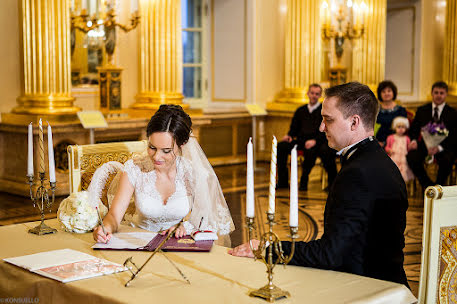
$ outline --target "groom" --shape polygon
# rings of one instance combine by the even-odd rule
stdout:
[[[408,205],[406,187],[398,168],[380,146],[374,137],[373,129],[378,111],[378,103],[376,97],[368,87],[356,82],[352,82],[327,89],[321,112],[323,118],[320,128],[326,135],[330,147],[337,150],[342,159],[342,167],[330,189],[324,212],[324,232],[321,238],[313,241],[296,243],[295,252],[290,264],[346,272],[399,283],[409,286],[403,267],[404,232],[406,224],[406,212]],[[229,251],[231,255],[253,257],[248,242]],[[281,242],[285,254],[290,254],[291,242]],[[252,245],[257,249],[259,241],[253,240]]]

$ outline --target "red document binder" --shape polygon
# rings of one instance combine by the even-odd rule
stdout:
[[[191,236],[187,235],[183,237],[178,239],[174,237],[172,237],[166,242],[162,248],[162,251],[173,251],[196,252],[209,252],[211,249],[213,244],[213,240],[195,241]],[[154,251],[167,236],[168,235],[161,235],[159,234],[151,240],[143,249],[149,251]]]
[[[163,251],[172,251],[195,252],[209,252],[213,245],[214,240],[202,240],[196,241],[190,236],[184,236],[184,237],[177,239],[175,237],[171,237],[164,245],[162,248]],[[158,234],[150,240],[147,245],[139,247],[131,246],[121,246],[117,245],[110,246],[110,242],[109,244],[103,244],[98,243],[91,247],[96,250],[118,250],[141,251],[154,251],[168,235],[162,235]]]

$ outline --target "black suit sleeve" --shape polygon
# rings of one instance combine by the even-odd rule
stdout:
[[[426,114],[424,108],[420,107],[417,111],[413,120],[411,124],[409,132],[409,136],[411,140],[418,140],[420,134],[420,130],[424,123],[424,120],[426,120]]]
[[[293,137],[297,137],[301,128],[300,118],[299,117],[299,113],[301,108],[300,108],[295,111],[295,112],[291,122],[290,127],[288,134],[289,136]]]
[[[320,239],[308,242],[300,242],[296,243],[295,252],[293,258],[289,264],[335,270],[341,267],[343,262],[343,256],[348,256],[348,253],[355,247],[353,243],[360,239],[359,235],[366,232],[373,209],[375,199],[369,190],[366,177],[364,179],[358,170],[351,170],[335,181],[332,191],[335,195],[331,205],[326,207],[324,233]],[[282,242],[282,246],[285,253],[289,255],[291,248],[291,242]]]
[[[449,150],[455,153],[457,150],[457,112],[452,108],[446,105],[441,116],[442,120],[449,132],[448,137],[440,144],[445,150]]]

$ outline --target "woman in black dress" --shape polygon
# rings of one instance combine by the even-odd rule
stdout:
[[[377,92],[377,96],[381,106],[377,119],[376,123],[380,125],[375,137],[384,148],[387,137],[394,132],[391,127],[393,119],[398,116],[407,117],[407,113],[405,108],[401,106],[396,104],[395,100],[397,96],[397,88],[392,81],[387,80],[382,82],[378,85]]]

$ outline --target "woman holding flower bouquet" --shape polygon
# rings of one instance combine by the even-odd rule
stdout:
[[[433,84],[432,89],[432,102],[424,105],[418,108],[409,133],[411,139],[407,160],[410,167],[424,189],[429,186],[435,184],[444,185],[451,171],[457,155],[457,111],[445,103],[449,86],[444,82],[440,81]],[[436,183],[431,180],[426,171],[424,165],[425,160],[433,158],[438,165],[438,171]]]

